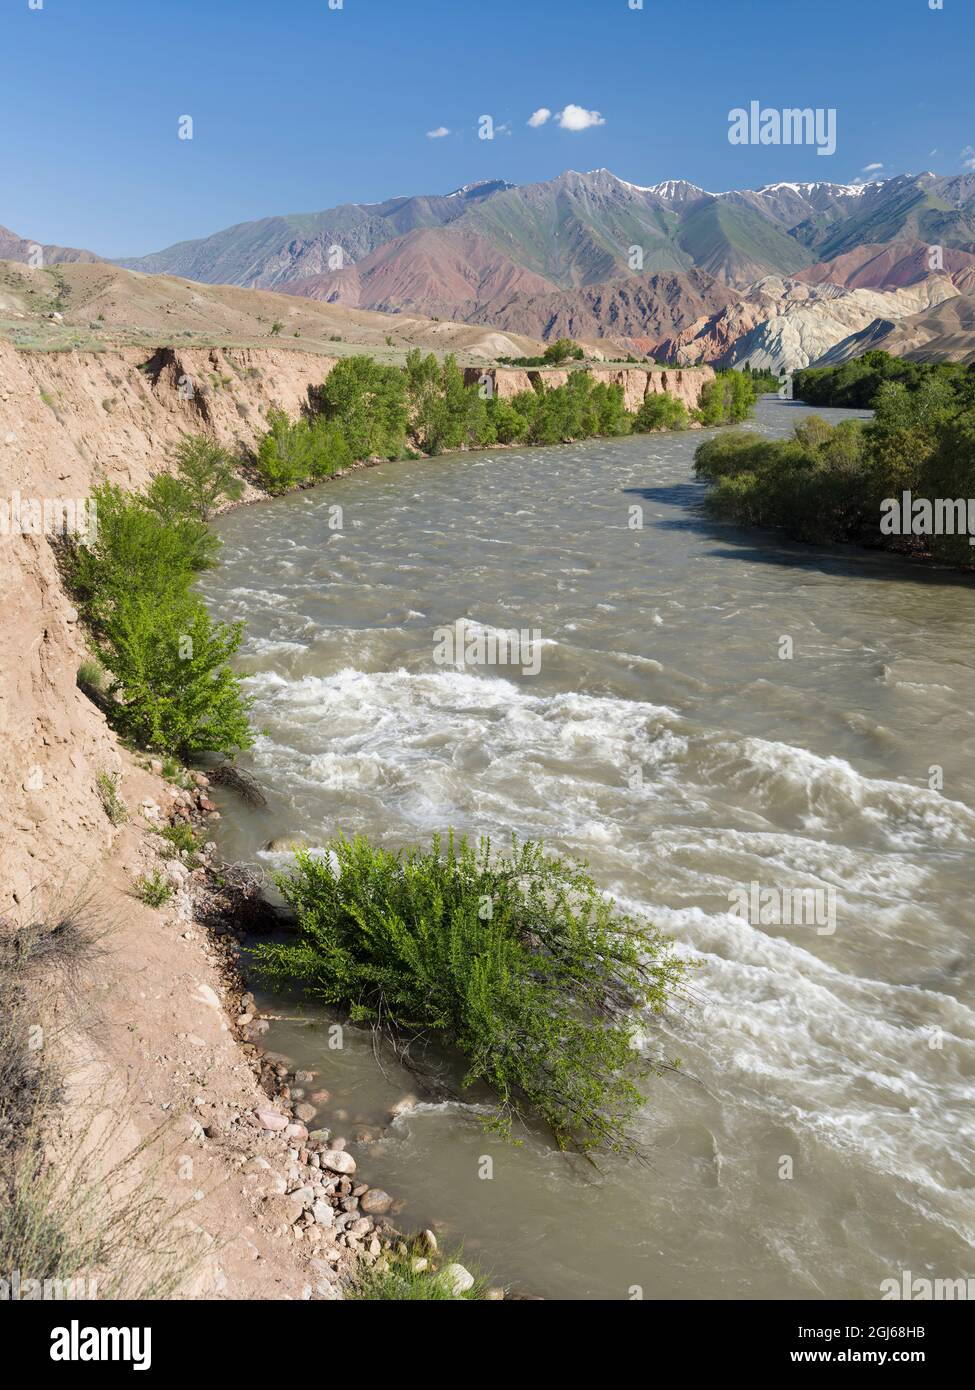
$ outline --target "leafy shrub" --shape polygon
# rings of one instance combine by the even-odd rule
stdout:
[[[584,360],[584,350],[570,339],[562,338],[546,347],[540,356],[500,357],[496,360],[503,365],[527,368],[556,366],[570,360]]]
[[[191,586],[198,572],[214,562],[218,542],[196,518],[163,516],[149,506],[145,497],[127,495],[109,484],[94,490],[98,513],[97,535],[91,547],[72,540],[66,558],[66,576],[90,629],[100,663],[111,676],[107,705],[109,720],[120,733],[144,747],[187,758],[208,750],[230,752],[252,744],[247,715],[250,702],[242,696],[238,679],[226,664],[239,644],[242,626],[213,623]]]
[[[282,493],[303,483],[329,476],[351,465],[355,458],[338,421],[303,417],[292,423],[284,411],[270,409],[267,417],[269,427],[257,450],[256,469],[262,484],[272,494]]]
[[[794,395],[813,406],[868,409],[875,406],[880,388],[886,384],[898,384],[909,394],[934,381],[942,385],[955,397],[955,409],[964,409],[975,404],[975,369],[954,363],[921,363],[896,358],[881,350],[873,350],[835,367],[805,368],[793,374]]]
[[[183,857],[192,868],[197,866],[200,841],[198,833],[188,824],[180,823],[163,827],[159,833],[166,842],[168,848],[162,851],[164,857],[170,858]]]
[[[396,457],[405,442],[407,423],[406,379],[401,369],[382,364],[364,354],[343,358],[332,370],[318,394],[325,418],[339,423],[353,456],[358,459],[373,457]]]
[[[187,435],[174,450],[175,476],[182,488],[188,510],[202,523],[208,523],[224,500],[238,500],[243,493],[243,485],[237,474],[233,458],[224,448],[202,435]]]
[[[135,884],[136,897],[151,907],[157,908],[166,904],[172,896],[172,887],[163,877],[158,869],[153,871],[151,875],[143,876]]]
[[[481,446],[495,441],[496,435],[487,403],[481,397],[476,387],[468,387],[454,357],[448,354],[441,365],[433,354],[423,355],[416,348],[407,354],[405,374],[411,436],[423,451],[434,456],[445,450]]]
[[[666,392],[658,394],[647,395],[635,416],[633,427],[636,432],[647,432],[657,430],[682,430],[688,428],[689,420],[687,409],[682,401]]]
[[[496,442],[500,444],[509,444],[522,441],[528,436],[528,421],[510,401],[505,400],[493,395],[485,404]]]
[[[731,423],[739,423],[748,417],[756,400],[756,391],[750,374],[735,370],[718,372],[714,381],[706,383],[702,389],[698,406],[693,413],[696,420],[707,426],[716,426]]]
[[[717,514],[745,523],[782,528],[797,539],[820,542],[847,541],[902,550],[926,549],[945,562],[966,566],[975,562],[967,534],[911,536],[897,533],[886,535],[880,529],[882,503],[907,491],[917,500],[965,501],[975,495],[975,407],[958,412],[959,395],[946,391],[943,379],[926,377],[911,390],[902,382],[881,382],[874,397],[876,413],[872,422],[846,421],[834,426],[813,415],[800,422],[790,440],[766,440],[751,434],[729,433],[703,443],[696,452],[695,471],[714,485],[707,504]]]
[[[241,694],[239,680],[228,664],[239,645],[244,624],[214,623],[201,600],[192,593],[174,594],[164,606],[138,589],[120,598],[104,626],[103,662],[113,676],[113,723],[120,733],[144,748],[174,753],[188,760],[205,751],[232,752],[252,745],[248,717],[250,701]]]
[[[468,1058],[465,1085],[486,1082],[499,1097],[492,1124],[504,1134],[524,1105],[548,1123],[561,1146],[631,1148],[625,1125],[643,1100],[636,1079],[659,1069],[637,1055],[635,1009],[661,1010],[681,979],[685,968],[655,929],[616,912],[583,867],[544,853],[540,844],[514,842],[509,856],[494,855],[487,840],[476,849],[451,834],[445,844],[435,836],[431,849],[389,853],[361,838],[333,841],[325,858],[297,850],[293,871],[276,875],[277,886],[298,917],[295,942],[262,944],[255,952],[258,969],[278,985],[298,982],[326,1004],[347,1005],[354,1020],[368,1020],[406,1032],[437,1035]]]

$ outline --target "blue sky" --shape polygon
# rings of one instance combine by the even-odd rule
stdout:
[[[780,180],[837,180],[928,169],[953,174],[975,157],[975,120],[971,68],[975,45],[973,0],[946,0],[940,12],[923,0],[649,0],[633,11],[628,0],[344,0],[339,10],[324,0],[98,0],[1,1],[0,223],[36,240],[84,246],[109,256],[140,254],[256,217],[421,192],[445,192],[474,179],[504,177],[517,184],[548,179],[565,170],[604,167],[637,184],[681,176],[714,191]],[[772,107],[836,107],[839,148],[830,158],[808,147],[729,145],[728,112],[753,100]],[[600,114],[601,123],[571,131],[556,118],[569,105]],[[477,122],[485,113],[510,130],[479,140]],[[193,117],[193,140],[178,140],[179,117]],[[541,107],[554,115],[533,129],[526,122]]]

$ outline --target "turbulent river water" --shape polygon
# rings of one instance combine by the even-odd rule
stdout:
[[[395,463],[219,519],[223,559],[203,588],[215,614],[248,620],[239,659],[263,734],[247,759],[269,796],[260,812],[223,797],[222,852],[278,867],[288,858],[262,849],[271,838],[298,835],[311,845],[358,829],[390,847],[426,841],[435,829],[532,837],[588,860],[600,885],[671,933],[697,969],[690,1002],[647,1028],[647,1047],[682,1061],[682,1072],[653,1082],[638,1129],[651,1161],[610,1158],[596,1167],[560,1156],[541,1133],[526,1134],[519,1148],[485,1135],[475,1107],[430,1101],[388,1124],[389,1107],[417,1083],[390,1061],[377,1062],[368,1034],[348,1028],[342,1050],[329,1050],[326,1014],[277,999],[267,1046],[318,1072],[333,1095],[317,1122],[351,1138],[363,1126],[377,1141],[354,1144],[364,1179],[406,1199],[401,1228],[433,1223],[499,1281],[553,1298],[879,1298],[884,1278],[971,1276],[974,1017],[972,1009],[975,800],[975,585],[958,575],[852,549],[804,547],[704,518],[692,466],[697,431]],[[540,671],[435,664],[433,630],[463,618],[480,630],[536,629],[542,638]],[[813,889],[836,909],[800,926],[745,919],[733,893]],[[766,397],[751,427],[773,436],[788,433],[806,408]]]

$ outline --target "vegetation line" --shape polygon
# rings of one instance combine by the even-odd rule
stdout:
[[[65,578],[86,623],[96,659],[83,664],[78,683],[102,708],[115,730],[134,746],[189,762],[210,751],[231,757],[253,745],[248,700],[230,664],[242,638],[243,624],[214,622],[193,586],[201,573],[215,564],[220,544],[207,525],[221,505],[241,498],[243,462],[204,436],[186,436],[174,453],[173,471],[160,474],[144,492],[130,494],[107,482],[92,492],[99,524],[94,541],[67,540],[63,554]],[[261,486],[273,496],[337,474],[358,460],[436,455],[446,450],[523,442],[533,444],[687,426],[691,418],[682,402],[667,394],[648,396],[636,414],[626,411],[622,387],[594,381],[585,371],[574,372],[563,386],[525,391],[508,402],[467,383],[452,355],[442,361],[414,350],[403,368],[386,366],[363,354],[342,360],[312,394],[313,408],[296,421],[273,409],[251,467]],[[728,371],[705,385],[693,417],[702,424],[716,425],[745,419],[756,397],[749,375]]]
[[[879,351],[838,368],[811,369],[795,374],[795,392],[811,404],[874,407],[873,421],[846,420],[834,427],[816,415],[804,418],[790,439],[766,439],[749,432],[731,432],[701,443],[696,452],[695,471],[712,485],[707,505],[715,515],[745,524],[779,528],[796,539],[818,543],[847,542],[932,558],[966,569],[974,562],[968,527],[969,499],[975,498],[975,371],[952,364],[929,365],[898,361]],[[913,499],[908,517],[899,514],[906,493]],[[936,523],[946,514],[953,521],[950,532]],[[965,526],[955,525],[959,505],[965,514]]]

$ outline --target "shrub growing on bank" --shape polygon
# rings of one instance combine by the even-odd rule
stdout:
[[[273,494],[279,494],[302,484],[323,479],[350,466],[355,459],[341,425],[337,421],[302,417],[292,423],[285,412],[273,408],[268,411],[268,430],[258,446],[255,466],[262,485]]]
[[[424,356],[415,348],[407,356],[405,370],[406,391],[411,435],[417,447],[431,455],[463,447],[483,447],[497,440],[487,405],[476,388],[465,385],[463,373],[452,355],[447,355],[441,364],[433,354]]]
[[[401,452],[406,436],[408,417],[405,373],[399,368],[382,364],[365,354],[343,358],[332,370],[318,393],[321,409],[326,419],[339,424],[354,459],[366,459],[372,457],[394,458]]]
[[[937,377],[921,381],[913,390],[901,382],[882,382],[874,396],[876,413],[872,421],[845,421],[835,426],[816,416],[806,417],[788,440],[768,440],[743,431],[719,436],[700,445],[695,456],[695,471],[712,484],[707,506],[718,515],[747,524],[778,527],[797,539],[816,542],[845,541],[900,550],[925,549],[947,563],[972,564],[973,556],[967,534],[914,536],[901,533],[886,534],[881,528],[882,504],[909,491],[915,500],[964,499],[975,496],[975,409],[958,410],[958,397]]]
[[[298,850],[293,870],[276,876],[277,886],[297,916],[297,940],[257,947],[258,971],[277,985],[299,983],[325,1004],[347,1006],[352,1017],[407,1035],[435,1036],[464,1053],[469,1066],[463,1084],[486,1083],[498,1096],[492,1124],[506,1134],[515,1115],[530,1110],[549,1125],[561,1145],[586,1149],[632,1147],[625,1127],[642,1101],[638,1078],[660,1069],[636,1053],[637,1009],[661,1010],[679,986],[685,968],[656,929],[621,914],[605,899],[584,867],[544,853],[540,844],[513,842],[509,855],[494,855],[487,840],[475,847],[452,836],[434,838],[431,849],[389,853],[360,838],[332,842],[325,857]]]
[[[634,431],[643,432],[658,430],[682,430],[687,428],[691,420],[683,401],[665,392],[646,396],[635,417],[633,425]]]
[[[757,397],[751,375],[737,370],[718,372],[713,382],[706,383],[702,390],[698,406],[694,412],[694,418],[705,426],[718,426],[731,423],[739,423],[747,418],[751,412]]]
[[[93,491],[99,523],[92,545],[71,542],[66,558],[67,579],[90,630],[99,663],[111,677],[105,708],[113,728],[143,747],[188,759],[206,750],[232,753],[253,743],[247,716],[249,704],[227,663],[240,642],[242,626],[214,623],[191,586],[200,571],[214,564],[219,542],[194,515],[180,515],[177,509],[159,511],[160,478],[147,495],[130,495],[107,483]]]
[[[184,437],[173,452],[174,474],[169,476],[181,488],[184,500],[183,509],[187,515],[194,515],[201,523],[208,524],[224,500],[239,500],[243,491],[243,485],[236,472],[235,461],[227,450],[203,435],[190,435]]]

